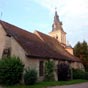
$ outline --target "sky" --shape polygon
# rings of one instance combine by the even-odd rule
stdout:
[[[35,32],[33,31],[37,30],[44,33],[48,34],[52,29],[52,24],[54,19],[55,9],[56,7],[60,20],[63,24],[63,28],[66,33],[67,33],[66,38],[67,36],[67,41],[73,46],[79,41],[83,42],[82,41],[84,40],[88,42],[88,0],[0,0],[0,14],[1,12],[0,19],[2,20],[15,25],[26,30],[30,32]]]

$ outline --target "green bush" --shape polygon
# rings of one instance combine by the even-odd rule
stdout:
[[[73,69],[73,79],[85,79],[86,78],[85,73],[87,76],[87,73],[81,70],[77,69]]]
[[[78,69],[73,69],[73,79],[84,79],[88,80],[88,72],[83,71]]]
[[[85,72],[85,79],[88,80],[88,72]]]
[[[24,83],[27,85],[32,85],[36,83],[37,79],[37,74],[36,70],[32,69],[29,69],[29,68],[25,70],[24,77]]]
[[[4,58],[0,60],[0,84],[11,85],[18,83],[21,79],[22,77],[23,69],[24,65],[22,63],[19,58],[15,57],[7,57],[9,58]]]
[[[45,81],[54,81],[55,80],[54,73],[54,62],[49,60],[45,63]]]

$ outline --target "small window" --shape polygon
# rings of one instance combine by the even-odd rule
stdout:
[[[45,62],[41,61],[40,60],[39,67],[39,75],[42,76],[44,75],[44,68],[43,63]]]
[[[11,37],[11,35],[7,33],[6,36]]]
[[[11,55],[11,51],[9,47],[8,49],[4,49],[3,54],[2,58],[3,57],[9,57]]]

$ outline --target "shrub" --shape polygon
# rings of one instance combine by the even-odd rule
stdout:
[[[9,58],[4,58],[0,60],[0,83],[3,84],[8,85],[12,85],[18,83],[21,79],[23,71],[23,69],[24,65],[22,63],[19,58],[15,57],[7,57]]]
[[[88,80],[88,72],[85,72],[85,79]]]
[[[87,73],[81,70],[77,69],[73,69],[73,79],[85,79],[85,73],[87,76]]]
[[[54,73],[54,62],[49,60],[45,63],[45,81],[54,81],[55,80]]]
[[[58,80],[60,80],[64,81],[69,79],[70,73],[70,69],[68,64],[62,63],[58,65]]]
[[[83,71],[78,69],[77,69],[73,71],[73,78],[76,79],[83,79],[88,80],[88,72]]]
[[[36,83],[37,79],[37,74],[36,70],[32,69],[29,69],[29,68],[25,70],[24,77],[24,83],[27,85],[32,85]]]

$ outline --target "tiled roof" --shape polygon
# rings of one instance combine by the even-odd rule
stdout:
[[[39,36],[44,42],[45,43],[49,46],[47,47],[49,47],[54,50],[54,51],[59,53],[64,56],[69,60],[70,59],[74,61],[78,61],[80,60],[76,57],[67,52],[64,47],[62,47],[58,41],[54,38],[47,35],[43,33],[36,31],[35,34]]]
[[[29,32],[13,25],[3,21],[0,21],[0,22],[5,30],[7,34],[15,38],[15,39],[23,48],[26,52],[28,56],[33,57],[44,58],[48,59],[46,58],[51,58],[64,60],[75,61],[79,61],[77,58],[72,55],[70,55],[70,54],[66,52],[64,48],[60,46],[59,42],[53,38],[40,32],[32,33]]]

